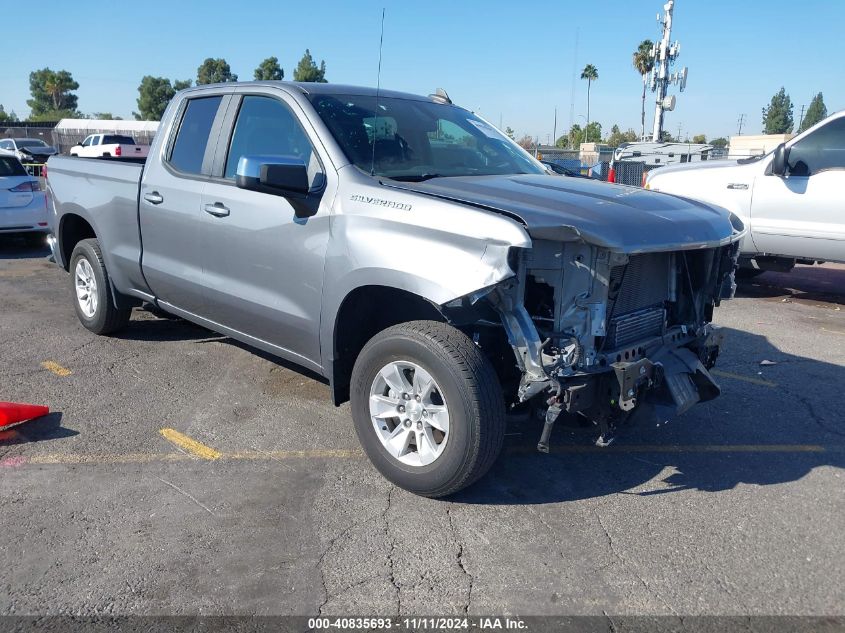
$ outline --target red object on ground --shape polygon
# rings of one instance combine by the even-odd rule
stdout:
[[[49,407],[41,405],[37,405],[21,403],[4,402],[0,402],[0,430],[7,428],[28,420],[49,414]]]
[[[616,181],[616,173],[615,168],[611,166],[609,169],[608,173],[607,182],[610,183],[615,183]]]

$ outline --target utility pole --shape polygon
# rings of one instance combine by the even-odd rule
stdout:
[[[557,116],[557,108],[555,108],[554,111],[554,120],[553,133],[552,138],[553,144],[556,144],[557,138],[556,134]]]
[[[683,68],[680,73],[669,74],[669,67],[679,55],[680,47],[679,42],[671,43],[671,33],[675,0],[667,0],[663,7],[665,12],[662,21],[658,14],[658,21],[662,23],[662,38],[653,48],[652,55],[655,63],[651,72],[651,90],[656,93],[655,114],[652,141],[659,143],[663,126],[664,111],[673,111],[675,103],[675,96],[667,97],[667,90],[670,83],[678,83],[682,92],[686,86],[687,69]]]
[[[805,109],[805,105],[802,105],[800,114],[798,128],[796,129],[800,132],[804,114]]]
[[[678,123],[678,133],[677,138],[676,136],[678,142],[681,142],[681,135],[682,123]]]
[[[740,114],[738,121],[738,130],[737,135],[740,136],[741,134],[742,128],[746,115],[743,113],[744,114]]]

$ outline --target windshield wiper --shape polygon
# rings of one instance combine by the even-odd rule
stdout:
[[[410,175],[394,176],[390,177],[390,179],[403,182],[423,182],[435,178],[443,177],[443,174],[431,173],[425,173],[418,175]]]

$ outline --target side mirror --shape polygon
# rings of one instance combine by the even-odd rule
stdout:
[[[784,143],[780,143],[774,151],[771,166],[771,174],[782,177],[786,175],[789,152]]]
[[[305,198],[309,192],[310,186],[306,164],[299,158],[290,156],[247,155],[240,157],[236,173],[236,184],[239,188],[281,196],[287,198]]]

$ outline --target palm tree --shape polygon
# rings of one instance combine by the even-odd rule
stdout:
[[[641,138],[644,138],[645,122],[645,105],[647,82],[647,76],[652,71],[654,64],[654,59],[652,55],[653,43],[651,40],[647,39],[641,42],[636,50],[632,55],[632,62],[633,66],[641,76],[643,81],[641,115]]]
[[[596,67],[591,64],[587,64],[581,74],[580,78],[588,81],[587,117],[587,122],[585,130],[585,142],[587,142],[590,117],[590,90],[591,82],[598,79],[598,73]]]

